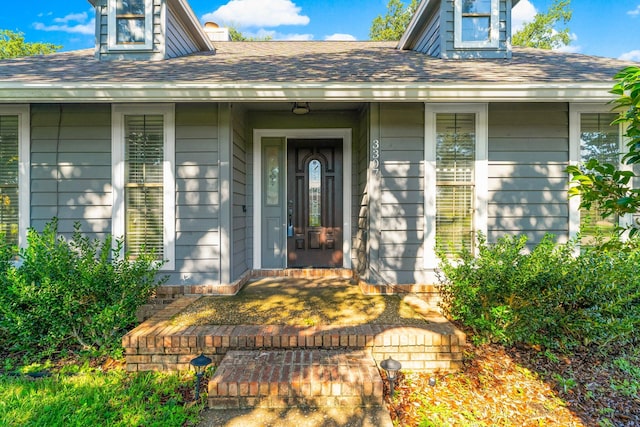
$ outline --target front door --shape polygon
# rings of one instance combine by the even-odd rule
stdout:
[[[311,267],[343,267],[343,262],[343,212],[342,199],[343,185],[342,162],[342,139],[293,139],[288,141],[287,210],[287,240],[288,268]]]

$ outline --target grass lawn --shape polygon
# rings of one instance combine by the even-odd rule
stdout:
[[[0,425],[5,426],[157,426],[172,426],[195,425],[202,406],[190,402],[193,398],[193,373],[176,374],[154,373],[130,373],[121,368],[104,371],[85,367],[67,366],[58,372],[44,378],[33,378],[28,376],[0,375]]]

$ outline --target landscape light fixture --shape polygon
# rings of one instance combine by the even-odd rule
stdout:
[[[296,102],[293,104],[292,113],[293,113],[297,115],[304,115],[309,113],[310,111],[310,107],[308,102]]]
[[[387,378],[389,381],[390,392],[390,396],[393,397],[395,393],[395,382],[397,378],[398,372],[402,367],[401,363],[389,357],[388,359],[384,360],[379,365],[385,370]]]
[[[201,379],[207,366],[213,362],[211,358],[205,356],[202,352],[200,355],[192,359],[190,363],[194,368],[196,372],[195,400],[195,401],[199,401],[199,391],[200,387]]]

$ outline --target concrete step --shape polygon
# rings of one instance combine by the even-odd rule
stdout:
[[[328,407],[343,406],[360,407],[381,406],[383,402],[383,383],[375,362],[369,352],[358,350],[290,349],[282,350],[228,351],[222,360],[208,386],[208,406],[213,409],[231,409],[261,407],[268,408],[311,407]]]

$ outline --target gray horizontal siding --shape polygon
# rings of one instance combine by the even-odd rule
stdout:
[[[219,284],[220,262],[219,205],[219,180],[218,107],[214,104],[178,104],[176,108],[176,144],[175,163],[176,187],[176,271],[169,276],[169,284]]]
[[[233,130],[232,153],[232,210],[231,267],[231,279],[234,280],[238,278],[249,269],[247,239],[248,234],[246,230],[250,221],[247,213],[243,211],[243,206],[247,206],[247,177],[248,173],[247,166],[247,153],[246,149],[247,145],[245,115],[241,110],[232,110],[232,124]]]
[[[112,197],[111,178],[111,114],[110,105],[51,105],[33,105],[31,109],[31,219],[33,228],[40,229],[54,217],[59,218],[59,230],[64,233],[72,232],[74,223],[79,222],[84,232],[101,237],[111,232]]]
[[[568,179],[564,172],[569,156],[568,125],[568,105],[537,103],[533,104],[491,104],[489,110],[489,171],[488,238],[493,241],[506,234],[524,234],[529,236],[531,245],[537,243],[545,233],[551,233],[565,240],[568,236]]]
[[[412,283],[421,281],[419,276],[423,263],[423,257],[419,250],[414,249],[423,245],[424,235],[424,170],[422,166],[424,158],[424,104],[380,104],[380,144],[381,148],[380,217],[378,224],[380,249],[378,268],[384,279],[392,283]]]

